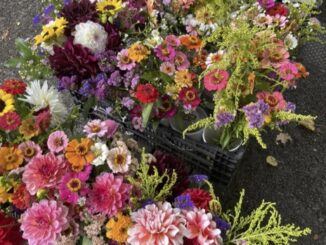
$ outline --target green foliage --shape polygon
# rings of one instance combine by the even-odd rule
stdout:
[[[233,213],[230,211],[225,212],[222,216],[231,226],[226,235],[227,235],[226,244],[237,244],[241,241],[245,241],[249,245],[267,245],[271,244],[286,245],[297,241],[297,238],[310,234],[311,230],[308,228],[302,229],[292,224],[282,225],[281,216],[277,210],[275,203],[272,203],[263,201],[257,209],[247,216],[241,216],[241,211],[245,192],[242,190],[239,201],[235,207]]]
[[[305,115],[297,114],[293,113],[284,111],[276,112],[274,116],[278,119],[282,121],[295,121],[297,122],[307,120],[314,120],[318,117],[311,116],[309,115]]]
[[[212,117],[207,117],[207,118],[200,120],[195,123],[191,125],[183,131],[183,138],[185,138],[187,133],[192,132],[190,131],[195,131],[197,129],[208,127],[212,125],[214,123],[215,119]]]
[[[252,136],[256,139],[259,144],[263,149],[267,149],[267,145],[265,144],[263,140],[260,132],[259,129],[255,128],[250,128],[247,126],[243,128],[244,138],[244,142],[246,143],[249,139],[250,136]]]
[[[51,72],[50,68],[43,63],[42,58],[38,53],[38,51],[33,49],[31,44],[27,41],[19,38],[15,42],[16,48],[20,56],[15,58],[10,59],[5,65],[11,68],[18,68],[20,76],[26,81],[39,80],[45,79],[51,77]]]
[[[149,165],[147,157],[143,149],[141,156],[141,162],[138,169],[136,173],[136,177],[127,176],[128,181],[135,187],[140,190],[142,194],[141,198],[137,197],[132,199],[135,203],[135,205],[139,205],[141,201],[149,200],[158,201],[162,201],[166,200],[166,197],[170,195],[172,187],[174,186],[177,180],[177,175],[174,169],[171,177],[167,172],[167,170],[162,174],[159,173],[156,167]]]

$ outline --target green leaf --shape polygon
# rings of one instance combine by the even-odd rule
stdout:
[[[143,126],[146,127],[149,121],[150,117],[153,107],[154,103],[149,103],[151,104],[147,104],[143,106],[142,114]]]
[[[26,41],[20,38],[18,38],[15,40],[15,44],[17,49],[22,55],[22,56],[27,57],[32,56],[32,52],[29,46]]]
[[[82,245],[92,245],[92,241],[87,238],[88,237],[83,236],[82,239]]]
[[[92,96],[88,98],[84,106],[83,113],[84,118],[87,118],[90,111],[92,107],[94,107],[96,103],[96,100],[94,96]]]

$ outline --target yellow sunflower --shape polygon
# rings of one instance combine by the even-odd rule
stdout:
[[[41,34],[37,35],[34,39],[35,41],[35,45],[38,45],[49,40],[53,38],[57,38],[63,35],[64,33],[64,31],[68,23],[66,19],[62,17],[58,18],[57,18],[52,22],[51,22],[48,24],[43,26]]]
[[[7,113],[15,110],[14,103],[14,98],[11,94],[7,93],[3,90],[0,89],[0,116],[2,116]]]
[[[96,10],[102,14],[112,16],[116,15],[122,8],[122,1],[120,0],[102,0],[96,4]]]
[[[120,243],[125,243],[127,240],[128,236],[127,232],[128,230],[132,225],[132,221],[130,217],[128,216],[123,215],[122,213],[118,213],[115,217],[110,219],[106,225],[107,230],[106,235],[106,237],[112,240],[116,241]]]

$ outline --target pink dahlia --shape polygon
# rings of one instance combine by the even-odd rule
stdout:
[[[205,88],[209,91],[220,91],[226,88],[229,77],[229,73],[227,71],[223,70],[215,69],[207,74],[204,78],[204,84]]]
[[[92,188],[89,193],[88,204],[89,208],[92,213],[101,213],[107,215],[111,217],[115,215],[125,207],[125,205],[129,198],[131,189],[131,185],[123,183],[123,177],[119,176],[115,176],[111,173],[105,173],[96,177],[95,183],[93,183]]]
[[[28,141],[21,143],[18,147],[22,152],[25,160],[28,161],[30,161],[33,157],[38,156],[40,156],[42,154],[42,150],[41,150],[40,146],[32,141]]]
[[[0,128],[5,131],[7,131],[9,132],[17,129],[21,124],[21,117],[15,112],[9,112],[0,117]]]
[[[276,91],[272,93],[265,91],[261,92],[260,92],[256,94],[257,99],[262,100],[267,104],[268,104],[271,111],[276,111],[283,110],[286,108],[286,104],[287,104],[281,92]]]
[[[192,87],[190,88],[186,87],[182,89],[179,94],[179,99],[183,104],[183,106],[187,109],[195,109],[198,107],[201,102],[198,93],[196,89]]]
[[[156,204],[148,205],[144,208],[132,213],[131,217],[134,223],[135,223],[133,227],[128,230],[128,243],[137,245],[144,244],[175,244],[173,245],[183,244],[183,239],[187,232],[185,228],[185,219],[181,213],[179,209],[172,208],[171,204],[167,202]]]
[[[129,71],[136,67],[136,63],[129,58],[128,53],[128,49],[122,49],[117,55],[118,64],[116,65],[122,70],[127,70]]]
[[[193,239],[193,244],[213,244],[218,245],[223,243],[222,239],[220,235],[221,234],[221,230],[217,228],[216,224],[213,220],[212,213],[206,213],[204,209],[199,209],[195,208],[194,210],[188,210],[185,214],[186,222],[186,228],[188,233],[187,236],[188,239]]]
[[[52,133],[51,133],[48,138],[47,145],[50,151],[56,153],[62,152],[67,146],[69,141],[67,135],[62,131],[56,131]]]
[[[23,232],[23,238],[27,239],[29,244],[37,245],[54,244],[61,232],[65,230],[69,225],[67,220],[68,208],[57,202],[53,200],[43,200],[38,203],[34,203],[32,207],[26,210],[26,212],[22,215],[21,220],[21,229]]]
[[[176,51],[176,55],[174,59],[175,64],[178,70],[184,70],[189,68],[190,67],[190,63],[186,55],[182,52],[178,51],[177,53]]]
[[[296,65],[292,63],[288,62],[285,62],[281,64],[278,70],[279,76],[283,79],[287,81],[289,81],[295,78],[296,78],[297,74],[298,74],[298,70]]]
[[[155,50],[154,50],[157,57],[162,61],[168,61],[166,62],[172,61],[175,57],[176,53],[174,48],[173,47],[162,44],[155,48]]]
[[[26,185],[27,190],[34,196],[40,189],[45,188],[53,188],[57,186],[61,180],[62,176],[65,174],[66,168],[66,162],[61,158],[57,157],[51,153],[47,153],[49,154],[37,156],[31,159],[31,160],[26,166],[25,170],[23,174],[23,181]]]
[[[96,120],[89,121],[85,126],[83,132],[86,133],[88,138],[93,138],[97,136],[100,137],[106,136],[105,135],[107,131],[106,124],[105,122],[98,119],[94,119]]]
[[[63,176],[62,180],[59,186],[59,190],[60,198],[68,203],[73,204],[77,204],[80,195],[84,196],[88,193],[88,189],[86,185],[86,182],[88,179],[92,169],[91,165],[87,165],[82,172],[75,172],[67,173],[67,174]]]

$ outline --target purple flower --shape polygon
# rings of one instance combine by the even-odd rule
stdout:
[[[235,117],[234,115],[228,112],[222,112],[218,114],[216,118],[215,125],[216,128],[220,128],[234,121]]]
[[[170,5],[171,1],[172,0],[163,0],[163,4],[166,5]]]
[[[198,185],[200,185],[204,183],[204,182],[208,180],[208,176],[204,175],[193,175],[189,176],[189,181]]]
[[[114,71],[111,75],[107,82],[108,85],[111,86],[118,87],[121,83],[123,78],[122,77],[119,71]]]
[[[175,61],[174,59],[175,65],[176,65],[178,70],[184,70],[189,68],[190,67],[190,63],[186,55],[182,52],[178,51],[177,53],[176,51]]]
[[[41,16],[40,15],[36,15],[33,19],[33,24],[36,25],[40,23],[41,21]]]
[[[80,89],[79,90],[79,94],[81,94],[81,95],[86,97],[94,94],[94,90],[93,83],[92,79],[87,79],[82,82],[82,85]]]
[[[295,104],[291,102],[287,102],[287,104],[285,110],[285,111],[290,112],[295,112],[296,108],[296,105]]]
[[[123,106],[127,108],[128,110],[132,110],[134,106],[135,102],[134,100],[129,97],[125,97],[121,100],[123,101],[121,102]]]
[[[184,194],[186,195],[181,195],[176,197],[174,201],[174,203],[175,207],[176,207],[180,209],[193,209],[194,207],[194,203],[192,202],[190,194]]]
[[[66,90],[64,89],[71,90],[72,90],[75,85],[76,85],[77,81],[77,76],[73,75],[75,76],[68,77],[70,76],[63,76],[58,82],[57,87],[59,91]]]
[[[225,232],[231,228],[230,224],[225,221],[222,219],[218,217],[215,217],[214,220],[218,229],[219,229],[223,232]]]
[[[56,7],[52,4],[50,4],[45,8],[44,13],[44,15],[47,16],[53,12],[55,8]]]
[[[70,4],[72,0],[64,0],[64,5]]]
[[[128,53],[128,49],[124,49],[120,51],[117,56],[118,64],[117,66],[122,70],[127,70],[129,71],[133,69],[136,65],[136,63],[129,58]]]
[[[110,50],[105,52],[97,54],[96,53],[96,58],[98,61],[98,65],[101,71],[105,73],[111,73],[115,70],[116,62],[117,64],[116,54],[114,51]]]
[[[144,208],[148,205],[155,204],[155,202],[153,200],[149,199],[147,200],[145,200],[142,204],[142,208]]]
[[[263,8],[268,9],[274,7],[275,3],[275,0],[258,0],[258,2]]]
[[[141,132],[145,131],[144,130],[143,121],[141,117],[134,117],[132,120],[132,124],[134,128],[135,129],[140,131]]]
[[[246,118],[249,123],[249,127],[252,128],[261,128],[264,124],[264,115],[268,114],[269,108],[268,104],[267,104],[262,100],[257,100],[259,101],[253,104],[250,104],[244,107],[243,110],[246,116]]]
[[[157,57],[162,61],[172,61],[175,57],[176,53],[173,47],[164,45],[158,45],[160,46],[156,47],[154,51]]]

